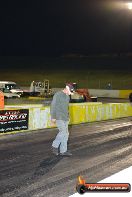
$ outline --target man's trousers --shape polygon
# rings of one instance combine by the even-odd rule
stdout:
[[[56,119],[56,123],[58,130],[59,128],[59,132],[56,137],[52,144],[53,147],[56,148],[60,148],[60,153],[63,153],[67,151],[67,144],[69,136],[68,125],[69,121],[57,120]]]

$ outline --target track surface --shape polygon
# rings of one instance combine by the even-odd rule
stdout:
[[[57,157],[52,154],[51,149],[51,144],[57,132],[57,129],[49,129],[25,133],[21,133],[13,135],[0,136],[0,197],[41,197],[39,196],[48,197],[63,197],[68,196],[76,192],[75,188],[78,175],[82,176],[90,183],[99,181],[115,173],[132,165],[132,118],[124,118],[122,119],[85,124],[72,126],[69,127],[70,134],[69,143],[69,148],[73,155],[72,157]]]

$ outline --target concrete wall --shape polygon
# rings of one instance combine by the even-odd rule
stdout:
[[[98,89],[88,89],[88,90],[90,94],[91,95],[101,97],[118,98],[119,98],[119,90],[112,90]]]
[[[128,103],[112,103],[106,104],[96,103],[90,103],[82,104],[82,103],[78,105],[74,104],[70,105],[70,112],[71,124],[75,124],[87,122],[91,122],[105,120],[114,119],[124,117],[132,116],[132,106]]]
[[[90,94],[90,95],[95,96],[102,97],[117,98],[129,98],[129,94],[132,93],[132,90],[114,90],[100,89],[88,89],[88,90]],[[58,91],[63,89],[61,88],[52,88],[53,93],[57,92]]]
[[[112,90],[98,89],[88,89],[90,94],[91,95],[101,97],[117,98],[129,98],[129,94],[132,93],[132,90]]]
[[[132,116],[132,105],[131,107],[130,103],[115,103],[103,104],[99,102],[95,103],[96,102],[92,102],[90,103],[79,103],[69,104],[70,120],[70,124],[77,124],[91,122],[105,120],[114,119],[124,117]],[[12,109],[19,108],[28,108],[29,110],[29,130],[33,130],[47,128],[51,128],[50,115],[50,107],[48,106],[43,107],[40,105],[34,105],[36,106],[31,105],[27,106],[21,105],[22,106],[17,106]],[[6,106],[6,109],[11,109],[11,106]]]
[[[127,98],[127,99],[129,98],[129,94],[132,93],[132,90],[114,90],[100,89],[88,89],[89,93],[91,94],[89,95],[101,97],[117,98]],[[54,93],[60,90],[62,88],[53,88],[53,91]]]

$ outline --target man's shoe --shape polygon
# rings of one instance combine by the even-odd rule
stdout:
[[[52,147],[52,150],[53,154],[58,155],[59,155],[58,148]]]
[[[61,153],[58,155],[63,156],[68,156],[66,157],[72,156],[72,153],[71,153],[67,151],[68,152]]]

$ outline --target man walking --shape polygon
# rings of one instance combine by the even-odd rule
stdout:
[[[52,144],[53,153],[56,155],[69,156],[73,155],[71,153],[67,151],[67,145],[69,134],[68,129],[69,117],[69,113],[68,111],[70,98],[69,96],[73,94],[74,90],[74,88],[71,84],[67,84],[65,88],[62,90],[56,93],[55,94],[52,101],[51,106],[51,111],[50,109],[51,115],[51,123],[54,124],[56,123],[57,127],[59,131],[55,139]]]

